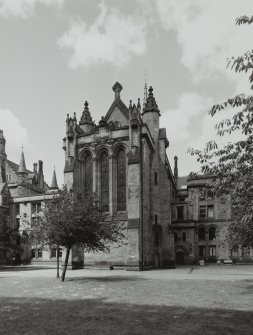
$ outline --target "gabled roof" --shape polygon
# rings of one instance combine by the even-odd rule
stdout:
[[[16,172],[18,171],[19,165],[7,159],[6,161],[10,166],[13,171]],[[33,172],[27,169],[26,168],[26,172],[29,174],[32,174]]]
[[[123,114],[126,118],[128,121],[129,119],[129,113],[128,109],[124,103],[120,98],[116,98],[113,102],[111,106],[106,114],[104,118],[104,120],[106,123],[115,109],[117,107],[121,110]]]

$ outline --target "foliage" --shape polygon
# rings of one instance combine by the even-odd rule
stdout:
[[[201,174],[210,175],[213,179],[213,186],[215,194],[219,196],[226,194],[231,196],[232,204],[232,212],[236,222],[231,223],[228,227],[228,238],[232,246],[238,244],[253,244],[253,142],[253,96],[248,96],[244,94],[240,94],[233,97],[222,103],[214,105],[208,113],[213,117],[218,112],[228,107],[241,109],[230,118],[219,122],[216,126],[217,133],[220,137],[226,134],[232,134],[236,131],[241,132],[241,140],[234,142],[230,142],[220,148],[215,141],[208,142],[204,150],[199,150],[189,149],[190,154],[197,156],[197,161],[201,162]],[[253,52],[252,50],[239,57],[233,57],[228,60],[227,66],[232,70],[238,73],[243,72],[247,74],[253,89]],[[250,17],[244,16],[236,19],[236,25],[253,23],[253,16]]]
[[[72,247],[78,247],[83,248],[86,252],[95,251],[109,251],[110,247],[110,243],[116,242],[120,242],[124,236],[118,222],[112,217],[108,217],[101,209],[99,201],[97,201],[94,195],[88,193],[76,194],[65,189],[55,195],[53,199],[46,202],[45,206],[42,210],[42,214],[34,223],[32,229],[32,233],[37,242],[43,244],[48,243],[66,248],[66,257],[62,277],[64,281],[69,254]]]
[[[21,252],[21,248],[16,244],[17,240],[19,237],[18,230],[12,228],[9,221],[9,217],[6,212],[0,210],[0,251],[3,255],[7,262],[9,260],[8,258],[13,256]]]

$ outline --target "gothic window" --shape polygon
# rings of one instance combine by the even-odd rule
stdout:
[[[205,240],[205,228],[204,227],[200,227],[198,230],[198,239],[201,240]]]
[[[38,258],[42,258],[42,253],[43,255],[42,249],[38,249],[37,252],[37,256]]]
[[[185,243],[186,239],[186,234],[187,233],[183,232],[183,240]]]
[[[183,220],[184,218],[184,206],[178,206],[176,207],[177,211],[177,220]]]
[[[100,157],[100,184],[101,196],[101,200],[102,210],[105,211],[109,211],[109,159],[108,154],[107,152],[103,152]]]
[[[210,227],[209,230],[209,240],[211,241],[216,239],[216,231],[215,227]]]
[[[91,154],[89,152],[85,152],[82,157],[81,161],[80,162],[80,187],[79,191],[83,191],[84,190],[88,192],[92,192],[93,186],[93,163]]]
[[[51,258],[53,258],[57,257],[57,248],[52,248],[51,251]]]
[[[123,149],[118,152],[117,159],[117,210],[120,211],[125,211],[126,209],[126,155],[124,150]]]
[[[214,257],[216,256],[216,246],[209,246],[209,256]]]
[[[206,250],[205,246],[200,246],[198,247],[199,257],[205,257]]]

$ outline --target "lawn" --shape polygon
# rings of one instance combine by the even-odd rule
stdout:
[[[134,334],[253,334],[253,266],[215,266],[203,268],[181,268],[173,270],[150,271],[144,272],[128,272],[121,270],[88,270],[68,271],[67,281],[63,283],[55,278],[55,269],[25,268],[0,268],[0,334]]]

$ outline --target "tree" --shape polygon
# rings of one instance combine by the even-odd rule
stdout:
[[[197,156],[197,161],[201,162],[201,174],[210,175],[213,179],[213,188],[216,195],[219,196],[226,194],[231,196],[232,204],[232,211],[235,221],[228,225],[228,239],[232,247],[239,244],[249,245],[253,243],[253,95],[240,94],[233,97],[222,103],[214,105],[208,113],[213,117],[219,112],[229,107],[235,108],[239,108],[231,118],[224,120],[216,124],[217,133],[220,137],[226,134],[234,134],[236,131],[241,132],[241,140],[234,142],[230,142],[220,148],[215,141],[208,142],[204,150],[199,150],[189,149],[190,154]],[[253,90],[253,49],[238,57],[233,57],[228,60],[227,67],[238,73],[245,72],[248,76]],[[253,17],[243,16],[236,19],[236,25],[253,24]]]
[[[61,278],[64,282],[70,251],[74,246],[84,248],[85,252],[96,251],[109,251],[111,242],[120,242],[124,236],[122,232],[122,228],[118,222],[111,216],[106,215],[101,209],[100,202],[96,200],[95,196],[88,193],[76,194],[71,191],[64,189],[54,196],[53,200],[48,200],[42,210],[42,214],[34,223],[32,230],[33,237],[40,243],[48,243],[51,245],[66,247],[66,255]]]
[[[12,257],[16,255],[21,253],[21,249],[17,242],[19,238],[18,230],[11,227],[9,218],[8,213],[4,210],[0,210],[0,251],[2,254],[4,259],[8,262],[12,261]]]

